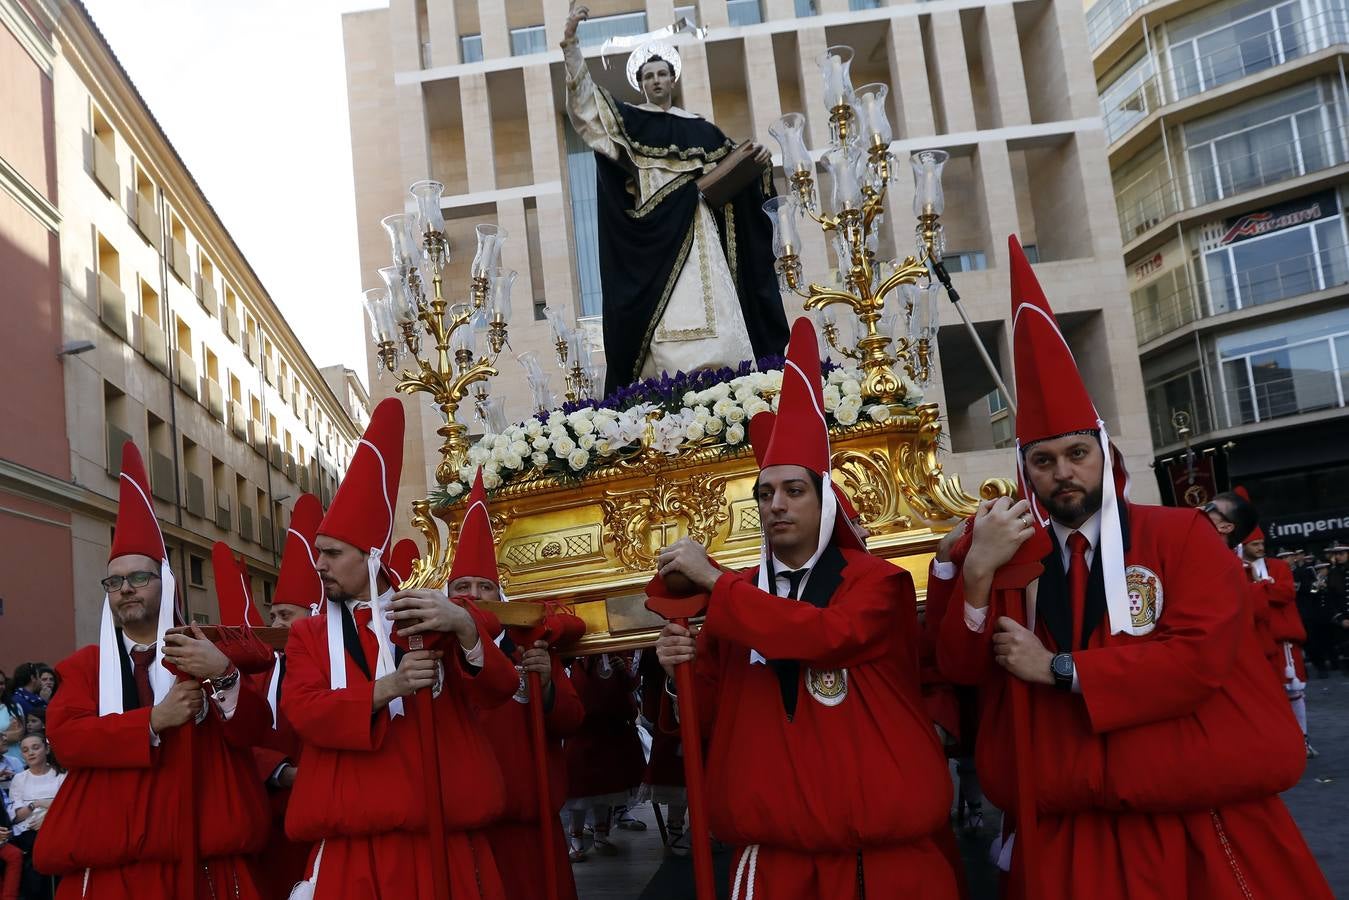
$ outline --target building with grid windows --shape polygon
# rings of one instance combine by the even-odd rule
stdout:
[[[0,1],[0,110],[0,265],[5,321],[0,359],[5,425],[0,431],[0,654],[7,666],[28,659],[56,660],[97,637],[106,564],[115,516],[122,444],[133,439],[141,450],[188,616],[195,621],[215,621],[217,612],[209,562],[212,543],[224,539],[248,559],[256,599],[267,609],[291,505],[304,490],[329,500],[358,440],[363,393],[349,389],[340,370],[332,387],[302,347],[80,3]]]
[[[1311,512],[1349,509],[1349,455],[1344,451],[1349,422],[1349,237],[1343,212],[1349,178],[1346,59],[1349,49],[1349,9],[1344,0],[1100,0],[1087,9],[1087,28],[1101,101],[1132,307],[1146,387],[1151,435],[1159,459],[1175,459],[1184,448],[1183,424],[1197,449],[1228,445],[1231,479],[1250,488],[1276,539],[1286,522],[1321,518]],[[1304,535],[1299,530],[1280,543],[1298,543]]]
[[[687,6],[664,0],[595,0],[578,33],[594,79],[620,98],[634,98],[624,76],[625,52],[601,58],[604,39],[662,28],[681,16],[708,28],[706,41],[676,38],[684,63],[675,103],[711,119],[734,139],[753,138],[776,150],[767,127],[787,111],[806,112],[808,144],[819,152],[829,140],[817,59],[831,44],[855,47],[852,82],[890,84],[889,113],[902,169],[910,152],[935,145],[953,154],[946,168],[946,226],[951,270],[979,334],[1008,379],[1006,235],[1016,231],[1038,260],[1038,271],[1105,415],[1134,466],[1144,467],[1151,452],[1114,207],[1110,193],[1104,128],[1093,89],[1082,8],[1069,0],[878,2],[874,0],[707,0]],[[568,5],[536,0],[394,0],[389,8],[348,14],[344,22],[363,287],[379,287],[377,268],[389,265],[389,243],[379,221],[403,208],[406,185],[429,176],[446,184],[444,209],[453,255],[445,280],[451,298],[465,294],[474,224],[493,221],[509,230],[503,265],[518,271],[510,336],[513,350],[553,358],[544,305],[567,308],[588,324],[598,348],[601,299],[595,237],[594,159],[567,122],[560,40]],[[943,309],[937,380],[927,395],[945,409],[954,470],[969,484],[1009,469],[1010,422],[953,309]],[[423,398],[411,413],[402,503],[420,498],[434,482],[437,411]],[[894,189],[880,249],[890,256],[913,245],[912,187],[906,175]],[[513,360],[501,357],[507,373],[492,384],[514,421],[531,413],[529,392]],[[818,279],[829,274],[822,237],[806,240],[806,272]],[[380,378],[372,344],[368,350],[373,400],[393,392],[391,376]],[[799,300],[788,299],[789,319],[802,313]],[[1142,479],[1143,499],[1153,493],[1148,479]]]

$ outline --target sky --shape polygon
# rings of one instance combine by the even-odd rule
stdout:
[[[223,222],[318,367],[342,363],[367,381],[360,302],[362,286],[359,266],[341,22],[342,12],[388,5],[379,0],[84,0],[87,9]]]

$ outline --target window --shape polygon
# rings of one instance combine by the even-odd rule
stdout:
[[[483,55],[482,34],[460,35],[461,63],[470,63],[482,61]]]
[[[204,559],[194,554],[189,554],[189,584],[194,587],[205,587],[204,572]]]
[[[140,312],[142,319],[157,326],[161,326],[161,308],[158,294],[149,283],[141,278],[140,283]]]
[[[134,218],[138,229],[146,240],[158,250],[162,245],[161,221],[156,206],[156,186],[143,169],[138,164],[135,168],[135,179]]]
[[[1100,97],[1108,143],[1114,141],[1163,102],[1157,91],[1156,68],[1152,55],[1143,50],[1138,59],[1130,65],[1101,92]]]
[[[1169,375],[1147,387],[1146,394],[1154,446],[1163,446],[1181,441],[1172,419],[1174,413],[1184,411],[1189,417],[1189,426],[1192,434],[1204,434],[1213,430],[1209,401],[1201,370],[1197,366],[1187,370]]]
[[[1300,0],[1278,3],[1267,0],[1246,0],[1226,7],[1215,15],[1206,10],[1203,19],[1172,29],[1170,53],[1176,99],[1181,99],[1284,63],[1326,45],[1328,37],[1323,34],[1326,17],[1312,14]]]
[[[582,316],[597,316],[602,314],[602,294],[598,250],[598,222],[595,161],[593,152],[576,133],[568,122],[564,122],[566,139],[573,233],[575,237]]]
[[[1349,370],[1349,310],[1342,309],[1289,322],[1278,323],[1221,337],[1217,342],[1223,398],[1222,406],[1229,427],[1345,405],[1346,374]]]
[[[1191,169],[1191,202],[1197,205],[1336,165],[1345,159],[1343,130],[1337,121],[1333,94],[1312,83],[1192,123],[1185,128],[1188,161]]]
[[[92,151],[91,171],[97,181],[111,198],[120,202],[120,172],[116,159],[116,143],[115,132],[106,117],[95,107],[91,107]]]
[[[727,0],[728,19],[730,26],[744,26],[758,24],[764,20],[759,0]],[[854,10],[874,8],[879,5],[878,0],[850,0],[850,8]]]
[[[191,284],[191,270],[187,247],[187,234],[186,229],[181,220],[177,215],[170,213],[170,266],[175,275],[185,284]]]
[[[1289,204],[1241,217],[1230,227],[1224,244],[1204,255],[1208,284],[1209,315],[1216,315],[1235,310],[1268,303],[1349,283],[1349,265],[1346,261],[1346,241],[1342,217],[1336,204],[1332,215],[1301,225],[1284,228],[1248,238],[1241,237],[1240,232],[1253,222],[1269,221],[1268,217],[1294,216],[1312,208],[1306,200],[1298,202],[1298,210]],[[1333,194],[1322,195],[1318,203],[1323,209],[1336,202]]]
[[[543,25],[535,25],[526,27],[511,29],[510,33],[511,47],[512,56],[522,56],[545,52],[548,50],[547,36]]]
[[[622,14],[593,17],[581,22],[577,29],[577,37],[582,47],[599,45],[612,38],[641,34],[647,31],[647,19],[644,10]]]
[[[943,254],[942,261],[949,272],[953,273],[987,269],[986,254],[981,251],[950,251]]]
[[[818,12],[815,0],[794,0],[794,10],[796,17],[800,18],[816,16]]]

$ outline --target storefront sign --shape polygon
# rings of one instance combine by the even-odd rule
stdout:
[[[1220,245],[1227,245],[1321,219],[1339,213],[1337,198],[1332,190],[1290,201],[1228,220],[1227,229],[1220,241]]]
[[[1136,280],[1142,280],[1155,273],[1161,269],[1164,261],[1163,254],[1159,252],[1152,257],[1135,266],[1134,271],[1134,276]]]
[[[1179,459],[1170,460],[1165,463],[1176,506],[1187,507],[1199,507],[1209,502],[1219,491],[1215,455],[1211,453],[1197,453],[1188,462],[1183,454]]]
[[[1322,540],[1342,535],[1349,534],[1349,510],[1327,510],[1309,513],[1276,517],[1261,524],[1270,540],[1286,545],[1301,540]]]

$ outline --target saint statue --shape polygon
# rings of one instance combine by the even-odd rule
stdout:
[[[603,300],[603,330],[607,369],[606,394],[640,379],[702,368],[728,366],[783,352],[789,332],[774,269],[771,225],[761,207],[773,193],[769,152],[758,144],[740,148],[712,123],[673,104],[673,91],[681,73],[681,59],[673,45],[656,39],[639,45],[627,62],[628,83],[646,98],[641,104],[619,102],[592,81],[575,34],[578,23],[588,17],[588,8],[577,5],[569,14],[562,43],[567,76],[567,110],[573,127],[597,156],[598,238]],[[759,175],[716,208],[703,198],[710,174],[722,160],[748,155]]]

